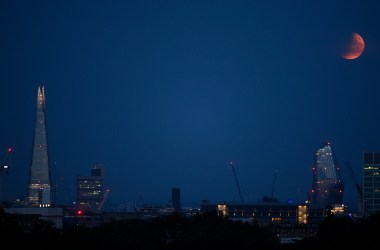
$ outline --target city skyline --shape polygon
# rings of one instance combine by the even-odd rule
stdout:
[[[12,165],[4,179],[3,197],[9,201],[27,195],[28,175],[33,145],[35,89],[42,84],[46,92],[46,119],[49,125],[49,156],[52,180],[57,186],[57,203],[70,204],[70,195],[75,194],[76,176],[87,174],[95,162],[105,163],[104,187],[111,189],[108,202],[113,205],[139,201],[166,204],[170,199],[173,186],[181,189],[181,204],[198,203],[202,200],[240,202],[230,164],[233,160],[242,195],[249,202],[256,202],[273,191],[280,202],[305,200],[312,186],[312,170],[315,152],[324,141],[331,141],[345,181],[345,201],[353,204],[358,200],[355,186],[346,172],[343,162],[349,162],[357,179],[362,181],[363,167],[362,153],[380,150],[380,137],[377,95],[380,90],[380,45],[379,18],[380,4],[375,1],[319,1],[315,4],[297,0],[293,3],[245,1],[127,1],[119,2],[87,1],[43,2],[1,2],[0,12],[1,20],[0,60],[2,80],[0,91],[2,121],[0,132],[0,144],[2,152],[12,146]],[[349,60],[342,58],[341,51],[354,31],[364,39],[365,49],[357,59]]]

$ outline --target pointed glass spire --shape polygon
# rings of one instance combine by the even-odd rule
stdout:
[[[47,207],[51,206],[51,189],[50,170],[48,154],[48,150],[47,133],[45,115],[45,95],[43,86],[38,86],[37,104],[37,108],[35,128],[34,139],[32,151],[32,156],[30,168],[29,183],[28,207]]]

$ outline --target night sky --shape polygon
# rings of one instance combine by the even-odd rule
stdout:
[[[247,202],[255,203],[264,195],[271,195],[274,174],[277,169],[274,194],[282,203],[288,200],[303,201],[311,188],[314,153],[326,141],[330,141],[336,157],[342,168],[346,184],[345,202],[354,203],[358,196],[353,181],[343,165],[349,162],[358,180],[362,179],[362,152],[380,150],[380,1],[241,1],[171,0],[153,1],[0,1],[0,107],[1,120],[0,131],[1,161],[8,146],[13,148],[10,173],[4,177],[4,196],[8,201],[26,196],[35,122],[37,90],[39,85],[45,85],[48,140],[52,177],[57,186],[57,204],[67,204],[76,197],[75,184],[77,175],[89,175],[94,163],[105,163],[105,187],[111,189],[107,206],[111,208],[126,203],[167,204],[171,198],[171,187],[180,187],[182,205],[199,204],[201,200],[239,202],[240,198],[229,162],[233,160],[243,195]],[[352,32],[360,34],[367,45],[362,55],[354,60],[343,59],[340,54]]]

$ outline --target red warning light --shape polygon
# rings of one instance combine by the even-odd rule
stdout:
[[[7,151],[9,152],[7,153],[11,153],[12,152],[12,148],[10,146]]]
[[[82,210],[78,210],[77,213],[77,215],[82,215],[83,213],[83,211]]]

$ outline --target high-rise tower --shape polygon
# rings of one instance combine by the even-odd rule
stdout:
[[[29,184],[28,207],[48,207],[52,205],[51,194],[51,185],[50,170],[48,152],[47,134],[47,130],[45,112],[45,99],[44,86],[38,86],[37,103],[37,107],[35,129],[30,170],[29,180]]]
[[[323,147],[319,148],[315,154],[313,170],[313,179],[311,195],[311,202],[315,204],[325,205],[323,206],[338,204],[342,204],[343,200],[343,189],[344,187],[343,182],[340,177],[340,169],[335,159],[331,146],[330,142],[327,142]]]
[[[363,155],[363,205],[364,214],[369,215],[380,211],[380,152],[364,152]]]

